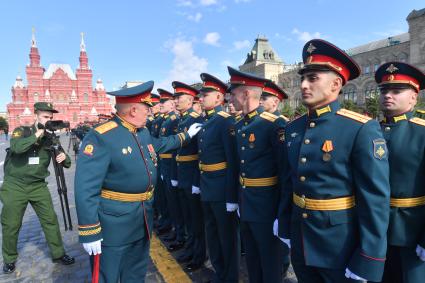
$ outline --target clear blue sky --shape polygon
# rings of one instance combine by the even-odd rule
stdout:
[[[42,0],[38,1],[22,0],[18,1],[1,1],[0,8],[0,111],[6,111],[6,104],[11,101],[11,88],[18,73],[25,79],[25,67],[28,62],[32,27],[36,28],[36,37],[42,64],[46,69],[50,63],[68,63],[75,70],[78,64],[80,32],[84,32],[89,63],[93,70],[93,79],[102,78],[107,90],[113,90],[129,80],[146,81],[152,79],[159,86],[171,89],[170,81],[178,79],[191,84],[198,80],[200,72],[206,71],[227,80],[226,65],[238,66],[243,62],[258,34],[267,36],[275,50],[286,63],[300,61],[302,48],[306,40],[315,37],[324,38],[345,49],[408,31],[406,17],[411,10],[425,8],[425,2],[417,0],[402,1],[354,1],[320,0],[289,1],[279,0],[168,0],[146,1],[137,0],[103,1],[96,0],[52,1]]]

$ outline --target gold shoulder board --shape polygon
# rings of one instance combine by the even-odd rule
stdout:
[[[217,114],[225,118],[227,118],[231,116],[229,113],[223,111],[219,111]]]
[[[261,116],[262,118],[267,120],[271,122],[275,122],[275,120],[279,117],[271,113],[265,112],[264,112],[260,114],[260,118]]]
[[[153,121],[155,119],[151,116],[150,115],[148,119],[151,121]]]
[[[410,122],[423,126],[425,126],[425,120],[417,117],[413,117],[415,118],[412,118],[411,117]]]
[[[194,118],[198,118],[200,115],[199,114],[195,112],[191,112],[190,115],[190,116]]]
[[[113,121],[110,121],[97,127],[95,129],[98,133],[103,134],[117,127],[118,127],[118,125],[117,123]]]
[[[171,117],[170,115],[170,118],[172,121],[176,119],[176,115],[172,115]]]
[[[359,113],[342,108],[343,109],[338,110],[337,113],[339,115],[355,120],[362,123],[365,123],[372,119],[372,118]]]
[[[290,119],[283,115],[278,116],[280,117],[286,121],[286,122],[290,121],[288,120]]]

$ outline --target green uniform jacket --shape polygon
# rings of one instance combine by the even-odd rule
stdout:
[[[382,129],[389,151],[391,198],[412,198],[425,196],[425,120],[418,118],[412,118],[413,114],[412,111],[398,117],[386,118],[381,124]],[[390,214],[390,222],[388,232],[388,244],[391,245],[405,247],[414,247],[418,244],[425,248],[425,205],[413,207],[391,207]]]
[[[283,238],[291,239],[291,255],[294,261],[303,262],[308,266],[332,269],[344,269],[348,267],[354,274],[371,281],[380,281],[383,271],[385,261],[387,244],[387,232],[389,217],[389,178],[388,151],[378,122],[366,116],[340,108],[339,102],[335,101],[327,106],[300,117],[287,125],[285,131],[284,167],[282,167],[287,177],[283,184],[279,226],[279,235]],[[355,196],[355,207],[341,210],[310,210],[293,204],[293,194],[316,200]]]
[[[36,130],[35,125],[31,127],[19,127],[14,130],[11,138],[9,151],[5,166],[5,182],[17,182],[28,185],[39,182],[44,182],[46,177],[50,174],[48,170],[51,158],[49,149],[51,145],[51,140],[45,136],[38,138],[35,135]],[[63,163],[64,167],[69,168],[72,162],[67,154],[66,159]],[[28,160],[32,157],[38,158],[38,164],[30,165]]]
[[[154,190],[157,180],[157,153],[165,152],[179,147],[190,139],[187,133],[158,139],[151,136],[147,128],[136,129],[116,116],[109,121],[98,126],[87,134],[83,142],[77,161],[77,167],[75,177],[75,192],[76,208],[78,217],[80,242],[84,243],[103,239],[103,245],[110,246],[119,246],[139,240],[149,234],[151,223],[147,221],[152,213],[152,200],[141,202],[124,202],[101,198],[101,192],[102,188],[112,191],[130,194],[141,193]]]

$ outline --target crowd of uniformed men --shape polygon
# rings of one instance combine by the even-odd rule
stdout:
[[[370,117],[341,108],[338,98],[343,86],[360,75],[359,66],[343,51],[325,40],[311,40],[305,45],[302,53],[304,65],[300,71],[302,100],[309,112],[291,122],[279,112],[279,104],[288,97],[284,90],[271,81],[229,67],[229,85],[207,73],[199,75],[203,83],[201,89],[176,81],[172,83],[173,92],[157,88],[158,94],[152,94],[153,81],[109,93],[116,97],[116,114],[109,120],[95,127],[84,137],[78,158],[75,179],[75,192],[80,241],[92,257],[93,277],[100,282],[144,282],[148,261],[149,243],[154,227],[171,252],[183,250],[177,259],[188,273],[202,268],[208,257],[215,272],[211,282],[239,282],[240,256],[245,255],[249,282],[277,283],[282,281],[291,262],[299,282],[425,282],[425,121],[412,115],[419,93],[425,86],[425,74],[415,67],[403,62],[387,62],[377,69],[375,78],[380,90],[380,104],[384,119],[380,123]],[[2,215],[3,234],[7,228],[4,203]],[[3,241],[3,255],[7,263],[7,250]],[[4,187],[0,196],[5,203]],[[14,134],[11,141],[20,137]]]

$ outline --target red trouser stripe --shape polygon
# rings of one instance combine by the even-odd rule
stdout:
[[[94,260],[92,276],[92,283],[98,283],[99,281],[99,268],[100,258],[100,254],[96,254],[98,255],[94,255]]]

